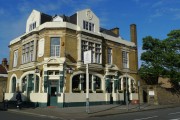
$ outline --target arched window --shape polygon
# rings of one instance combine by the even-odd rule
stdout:
[[[35,91],[36,93],[39,92],[39,76],[36,75],[36,79],[35,84],[36,82],[35,87]]]
[[[13,77],[12,80],[12,87],[11,85],[12,89],[12,93],[15,93],[16,91],[16,77]]]
[[[81,82],[79,81],[82,80],[81,76],[79,75],[75,75],[72,79],[72,92],[80,92],[81,88],[80,87]]]
[[[125,92],[126,90],[126,86],[128,91],[128,92],[133,93],[137,92],[136,87],[135,80],[130,77],[122,77],[120,78],[119,87],[119,91],[121,92]]]
[[[26,91],[31,92],[29,91],[39,92],[39,77],[37,74],[36,76],[33,74],[30,74],[26,75],[26,76],[22,78],[22,84],[21,82],[22,86],[22,92],[28,92]]]
[[[22,83],[22,92],[25,92],[27,87],[27,76],[25,76],[24,78],[23,76]]]
[[[101,89],[101,79],[99,77],[95,76],[94,77],[94,90],[99,89]]]
[[[34,89],[34,75],[33,74],[29,74],[28,77],[28,91],[33,91]]]
[[[79,75],[75,75],[72,79],[72,92],[77,92],[86,91],[86,74],[77,74]],[[101,79],[98,77],[94,75],[90,74],[89,75],[89,88],[90,92],[92,92],[96,90],[97,89],[101,89]]]

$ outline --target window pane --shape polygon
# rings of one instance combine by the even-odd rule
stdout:
[[[128,53],[125,51],[122,52],[123,64],[123,68],[128,68]]]
[[[51,38],[51,48],[50,55],[56,57],[60,56],[60,38],[58,37],[55,37]]]

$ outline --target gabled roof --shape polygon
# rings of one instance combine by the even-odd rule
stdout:
[[[3,65],[0,64],[0,74],[7,74],[7,70],[6,69]]]

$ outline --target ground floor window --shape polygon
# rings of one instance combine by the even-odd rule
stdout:
[[[28,74],[22,78],[21,86],[22,88],[21,87],[22,93],[27,92],[32,92],[33,91],[37,93],[38,91],[39,93],[39,76],[37,75],[32,74]]]
[[[75,75],[72,79],[72,92],[76,93],[77,92],[86,92],[86,74],[77,74],[79,75]],[[89,75],[89,91],[90,93],[96,91],[98,88],[100,91],[101,87],[101,80],[98,76],[90,74]]]
[[[132,93],[136,93],[137,92],[137,88],[135,84],[135,80],[128,77],[124,77],[120,78],[118,83],[119,83],[118,87],[119,85],[118,89],[119,88],[118,90],[119,92],[123,92],[127,90],[128,90],[128,92]]]
[[[12,79],[12,83],[11,90],[12,88],[12,93],[15,93],[16,91],[16,77],[13,77]]]

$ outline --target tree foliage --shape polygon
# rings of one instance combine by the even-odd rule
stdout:
[[[157,39],[150,36],[143,38],[143,45],[142,49],[146,52],[143,52],[141,55],[141,59],[143,62],[139,71],[139,73],[142,79],[147,80],[145,81],[149,84],[157,84],[158,80],[158,77],[166,77],[170,78],[170,80],[177,88],[178,86],[178,82],[180,82],[180,30],[173,30],[168,34],[166,39],[162,40]]]

